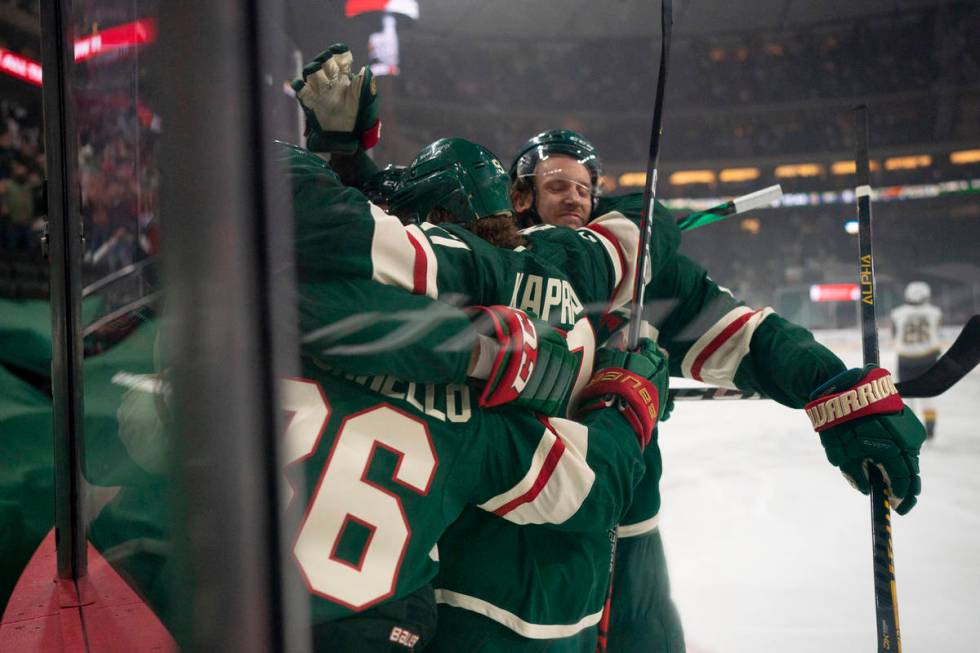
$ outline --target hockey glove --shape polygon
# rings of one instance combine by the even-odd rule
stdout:
[[[481,355],[489,358],[490,366],[486,383],[479,399],[480,406],[491,407],[509,404],[523,407],[548,416],[564,416],[567,400],[580,364],[578,356],[570,352],[562,335],[545,322],[531,317],[519,310],[500,305],[476,307],[471,309],[484,324],[490,334],[490,343],[483,342]]]
[[[303,79],[294,80],[291,85],[306,115],[307,148],[312,151],[351,155],[360,147],[367,151],[379,141],[381,124],[379,120],[376,83],[370,70],[362,67],[356,75],[351,75],[352,57],[349,49],[344,43],[333,44],[303,68]]]
[[[652,340],[642,338],[636,351],[622,351],[604,347],[597,352],[595,368],[596,372],[580,394],[574,415],[578,418],[591,411],[613,406],[622,413],[636,434],[642,450],[649,443],[657,423],[662,398],[666,401],[669,377],[667,359]]]
[[[866,495],[871,491],[866,466],[873,463],[881,470],[892,507],[900,514],[906,514],[915,504],[921,488],[918,455],[926,436],[924,428],[912,411],[904,404],[887,370],[870,365],[860,369],[851,369],[838,375],[813,392],[805,409],[815,429],[819,434],[829,462],[839,468],[852,485]]]

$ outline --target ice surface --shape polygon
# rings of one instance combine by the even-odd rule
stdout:
[[[800,653],[868,653],[876,649],[869,500],[852,489],[828,461],[804,414],[769,401],[679,402],[660,436],[664,460],[662,526],[674,595],[684,623],[689,653],[789,652]],[[946,394],[934,400],[938,411],[937,438],[923,447],[921,462],[924,491],[916,508],[903,518],[892,512],[896,574],[903,651],[909,652],[948,653],[974,650],[980,638],[980,550],[980,372],[975,371]],[[820,335],[850,366],[861,363],[860,338],[857,333]],[[894,370],[894,354],[883,345],[882,364]]]

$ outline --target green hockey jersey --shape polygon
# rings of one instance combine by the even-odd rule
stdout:
[[[473,305],[507,304],[533,314],[565,331],[570,348],[581,353],[581,366],[572,394],[581,389],[591,375],[596,345],[595,332],[609,311],[630,301],[639,231],[635,223],[618,213],[611,213],[586,228],[576,230],[540,226],[524,231],[529,247],[512,250],[497,248],[457,225],[402,225],[398,219],[369,204],[357,190],[343,187],[324,161],[298,148],[287,149],[296,219],[296,255],[300,282],[311,284],[339,277],[368,279],[435,299],[451,299]]]
[[[439,565],[438,539],[467,505],[503,524],[586,533],[610,527],[620,519],[643,469],[637,437],[616,409],[598,411],[582,424],[559,418],[546,419],[512,409],[480,410],[469,387],[462,384],[425,384],[403,381],[390,376],[339,377],[316,360],[305,357],[302,377],[282,381],[282,406],[292,414],[284,437],[288,476],[302,466],[308,480],[305,493],[288,499],[305,503],[304,516],[294,540],[293,554],[312,597],[314,623],[340,618],[416,591],[431,581]]]
[[[323,161],[297,148],[288,153],[296,214],[297,256],[301,279],[312,282],[340,275],[369,279],[433,298],[460,297],[472,304],[502,303],[533,312],[569,331],[569,346],[584,352],[575,393],[590,376],[595,346],[613,336],[629,316],[625,309],[630,298],[639,230],[635,227],[642,204],[635,195],[600,202],[600,210],[612,209],[586,227],[577,230],[541,225],[524,231],[529,245],[513,251],[496,249],[459,226],[402,226],[399,221],[369,204],[358,192],[342,186]],[[642,331],[670,353],[672,373],[719,384],[760,391],[790,406],[800,407],[812,389],[844,368],[830,351],[816,344],[808,332],[779,318],[769,309],[751,310],[712,281],[701,267],[676,252],[681,236],[668,212],[660,210],[655,218]],[[535,528],[517,532],[504,524],[487,524],[484,516],[470,510],[448,536],[461,543],[482,542],[485,554],[498,561],[492,568],[530,570],[543,592],[515,592],[511,584],[467,571],[490,563],[470,545],[447,547],[439,587],[441,600],[483,614],[530,638],[569,635],[598,621],[603,596],[591,591],[594,574],[581,570],[584,601],[578,604],[553,598],[568,577],[563,568],[535,556],[535,551],[567,552],[589,540],[578,537],[574,545],[544,544],[551,536],[535,534]],[[648,470],[620,533],[641,534],[655,528],[659,504],[660,454],[654,442],[645,453]],[[608,564],[608,543],[595,531],[593,543],[570,558],[589,559],[593,570]]]

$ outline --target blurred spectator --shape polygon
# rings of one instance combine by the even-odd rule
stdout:
[[[34,193],[39,181],[32,186],[27,166],[18,159],[14,159],[10,166],[10,176],[3,181],[3,187],[0,193],[0,244],[4,249],[25,251],[32,247],[31,228],[34,218]]]
[[[977,108],[980,104],[980,54],[968,26],[980,22],[980,3],[951,0],[940,10],[930,6],[861,19],[737,33],[675,35],[671,52],[672,69],[668,90],[670,136],[664,139],[662,155],[668,161],[700,161],[850,151],[853,130],[849,109],[858,101],[871,102],[874,147],[900,147],[932,142],[980,138]],[[530,133],[537,132],[572,113],[612,166],[645,160],[647,131],[655,74],[636,63],[655,59],[656,42],[644,37],[624,37],[610,40],[490,38],[427,33],[418,28],[402,35],[403,75],[393,80],[396,91],[389,100],[407,142],[389,157],[403,164],[422,145],[444,135],[446,121],[460,124],[454,135],[479,141],[504,158]],[[957,89],[939,102],[936,91]],[[576,61],[575,74],[567,74],[569,61]]]

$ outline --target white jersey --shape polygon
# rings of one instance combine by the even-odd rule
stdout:
[[[915,357],[927,355],[940,349],[939,336],[939,329],[941,322],[941,310],[935,306],[927,303],[918,305],[908,304],[903,304],[892,311],[891,318],[893,322],[897,352],[900,356]]]

